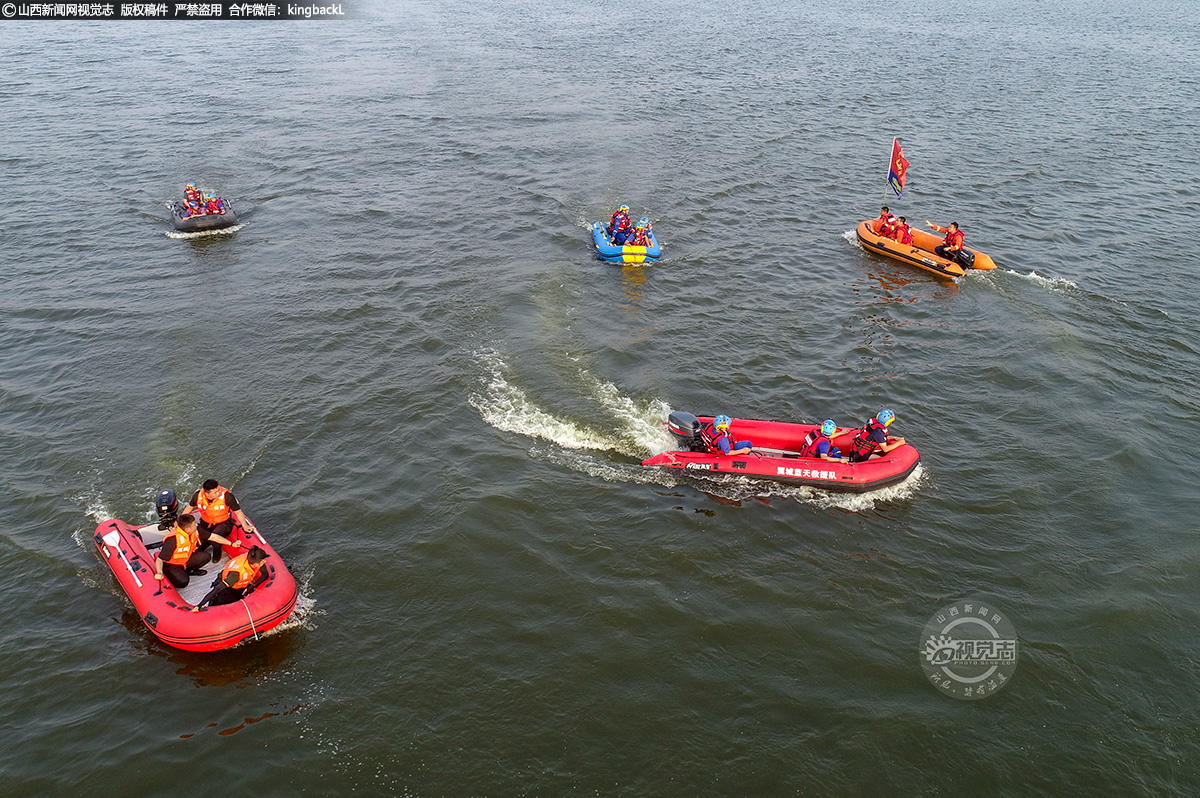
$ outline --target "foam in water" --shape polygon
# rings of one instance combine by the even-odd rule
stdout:
[[[1026,274],[1019,273],[1013,270],[1006,270],[1008,274],[1025,279],[1035,284],[1053,291],[1063,291],[1076,288],[1077,284],[1075,282],[1062,278],[1052,278],[1043,276],[1038,274],[1033,270]]]

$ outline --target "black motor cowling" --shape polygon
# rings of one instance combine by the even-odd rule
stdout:
[[[155,506],[156,511],[160,519],[159,526],[160,530],[164,530],[169,528],[174,525],[177,519],[178,503],[175,491],[172,489],[165,489],[158,494],[156,499]]]
[[[668,418],[668,429],[682,449],[689,451],[704,451],[704,446],[701,436],[701,424],[695,415],[681,411],[672,411]]]

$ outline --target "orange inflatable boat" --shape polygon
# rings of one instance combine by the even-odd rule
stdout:
[[[940,275],[953,278],[961,276],[966,272],[960,263],[935,255],[934,248],[942,243],[943,237],[911,226],[912,245],[901,244],[892,239],[877,234],[879,219],[862,221],[857,227],[857,238],[864,248]],[[974,257],[973,269],[988,270],[997,268],[991,257],[977,250],[964,247],[964,251],[972,253]]]

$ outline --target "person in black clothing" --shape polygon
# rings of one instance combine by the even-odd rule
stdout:
[[[234,603],[250,593],[269,577],[269,570],[261,565],[269,555],[260,546],[253,546],[245,553],[230,560],[219,577],[214,581],[212,590],[193,607],[193,612],[198,612],[204,605],[217,606]]]

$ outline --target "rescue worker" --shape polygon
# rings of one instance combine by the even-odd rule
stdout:
[[[905,217],[898,217],[898,223],[895,228],[895,233],[894,237],[897,242],[903,245],[912,245],[913,241],[911,232],[911,228],[907,225]]]
[[[263,563],[269,555],[260,546],[253,546],[248,551],[233,558],[227,563],[218,579],[214,581],[213,589],[193,607],[193,612],[199,612],[201,607],[226,605],[240,600],[269,578],[269,572]]]
[[[949,228],[943,228],[933,224],[927,219],[927,225],[933,230],[946,234],[942,244],[935,247],[935,254],[950,261],[963,265],[960,260],[960,254],[963,248],[964,236],[956,222],[951,222]]]
[[[895,234],[895,218],[890,212],[888,206],[885,205],[881,207],[881,213],[878,222],[878,235],[888,238],[893,238]]]
[[[205,214],[219,214],[223,212],[219,201],[216,197],[208,196],[204,209]]]
[[[895,419],[894,413],[888,409],[883,409],[873,418],[869,419],[863,427],[857,433],[851,444],[851,450],[848,462],[855,463],[864,461],[877,454],[885,454],[906,443],[903,437],[891,437],[887,435],[886,429]]]
[[[242,511],[239,504],[231,491],[220,486],[216,480],[210,479],[204,482],[201,489],[196,492],[182,512],[189,513],[196,509],[200,512],[199,533],[203,543],[207,547],[215,534],[219,539],[217,543],[229,543],[224,538],[231,534],[235,519],[246,533],[252,533],[257,530]],[[212,562],[217,563],[221,558],[221,547],[212,542]]]
[[[613,215],[608,228],[608,233],[614,244],[623,245],[628,237],[631,229],[631,222],[629,214],[629,207],[626,205],[621,205]]]
[[[184,190],[185,202],[189,205],[195,205],[200,203],[201,199],[200,193],[193,183],[188,183]]]
[[[851,462],[848,457],[843,457],[839,447],[832,445],[832,439],[838,432],[838,428],[833,421],[826,419],[818,430],[814,430],[811,440],[801,451],[801,457],[837,461],[845,463]],[[810,440],[806,436],[806,441]]]
[[[163,544],[155,560],[155,579],[161,581],[165,575],[178,590],[189,585],[191,575],[202,575],[206,573],[202,568],[211,561],[210,552],[204,549],[198,529],[195,516],[186,512],[179,516],[173,530],[164,537]],[[232,543],[220,535],[210,535],[210,539],[214,539],[219,543],[239,547],[241,542]]]
[[[644,218],[637,223],[626,242],[627,245],[635,246],[650,247],[650,242],[648,232],[650,223]]]
[[[729,416],[721,414],[716,416],[711,423],[705,426],[701,431],[701,439],[710,453],[726,455],[735,455],[748,453],[752,451],[752,443],[748,440],[733,442],[730,432],[731,420]]]

